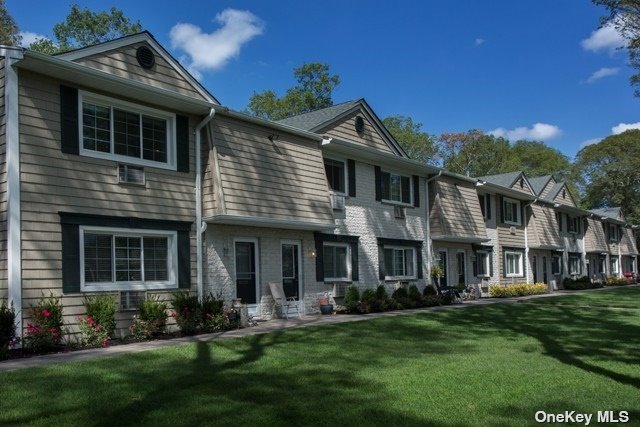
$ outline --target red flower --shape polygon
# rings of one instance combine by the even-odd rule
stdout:
[[[42,309],[42,315],[46,318],[50,317],[51,315],[51,314],[48,310],[44,309],[43,311]]]

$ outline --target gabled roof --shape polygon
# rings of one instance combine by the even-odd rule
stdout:
[[[554,178],[552,174],[544,176],[529,178],[529,182],[534,193],[539,196],[542,192],[548,183]]]
[[[590,211],[599,216],[614,219],[618,219],[622,218],[621,208],[619,207],[609,207],[605,208],[591,209]]]
[[[368,104],[364,98],[348,101],[291,117],[277,121],[279,123],[315,133],[333,123],[337,122],[344,117],[359,109],[364,110],[372,120],[373,124],[388,143],[393,151],[400,156],[409,158],[404,150],[387,129],[379,118]]]
[[[478,177],[479,180],[485,181],[495,185],[511,188],[512,186],[523,173],[524,172],[518,171],[506,173],[501,174]]]
[[[548,200],[554,200],[560,192],[565,185],[565,183],[563,182],[558,182],[554,184],[554,185],[551,189],[547,197],[545,198]]]
[[[73,50],[55,55],[56,58],[72,61],[111,50],[116,49],[136,43],[142,42],[146,42],[168,62],[173,66],[177,73],[187,80],[204,99],[215,104],[221,103],[209,92],[159,43],[155,39],[149,31],[141,31],[143,32],[125,36],[102,43]]]

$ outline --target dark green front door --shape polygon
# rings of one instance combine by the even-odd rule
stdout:
[[[256,270],[255,247],[255,243],[246,241],[235,241],[236,287],[236,292],[237,298],[241,298],[243,303],[250,304],[257,304],[256,279]]]
[[[299,244],[290,242],[281,243],[282,284],[286,297],[292,297],[299,298],[299,248],[300,248]]]

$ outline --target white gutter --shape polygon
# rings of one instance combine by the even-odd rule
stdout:
[[[195,151],[196,155],[195,176],[196,221],[196,251],[197,263],[196,288],[198,300],[201,302],[203,298],[203,258],[202,235],[206,229],[206,224],[202,220],[202,191],[201,168],[201,129],[211,121],[216,113],[215,109],[211,107],[208,116],[203,119],[195,128]]]
[[[430,223],[429,186],[429,182],[430,182],[438,178],[442,175],[442,170],[440,170],[437,175],[434,176],[425,180],[425,190],[426,194],[425,198],[426,214],[426,230],[427,252],[427,265],[428,283],[432,283],[431,271],[432,253],[432,244],[430,228]]]
[[[536,202],[539,198],[535,198],[534,200],[524,206],[524,213],[525,217],[523,218],[524,226],[524,232],[525,254],[524,266],[525,268],[525,278],[527,285],[530,280],[530,269],[528,268],[529,262],[529,252],[528,235],[528,231],[527,208]]]
[[[5,57],[4,94],[5,116],[5,143],[7,176],[6,180],[7,196],[7,271],[8,303],[17,311],[16,320],[16,336],[22,339],[23,323],[21,253],[21,217],[19,131],[19,123],[18,74],[13,65],[23,58],[23,50],[19,48],[2,47],[0,51],[0,56]]]

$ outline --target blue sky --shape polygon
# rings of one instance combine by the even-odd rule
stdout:
[[[170,52],[198,75],[205,86],[226,106],[243,111],[252,92],[273,89],[280,94],[295,83],[291,69],[309,61],[326,62],[343,81],[334,93],[334,103],[364,97],[381,118],[397,114],[406,115],[423,124],[424,131],[434,134],[475,128],[516,139],[520,137],[543,140],[572,158],[582,145],[630,127],[640,127],[639,103],[627,81],[633,70],[628,67],[626,52],[614,49],[621,39],[611,28],[594,33],[604,11],[587,0],[487,1],[436,2],[432,1],[302,1],[298,0],[256,1],[182,1],[177,8],[175,1],[158,0],[115,3],[131,18],[138,19]],[[7,7],[22,31],[51,37],[53,24],[64,20],[72,2],[20,0],[7,0]],[[95,10],[108,9],[114,2],[81,0],[77,3]]]

